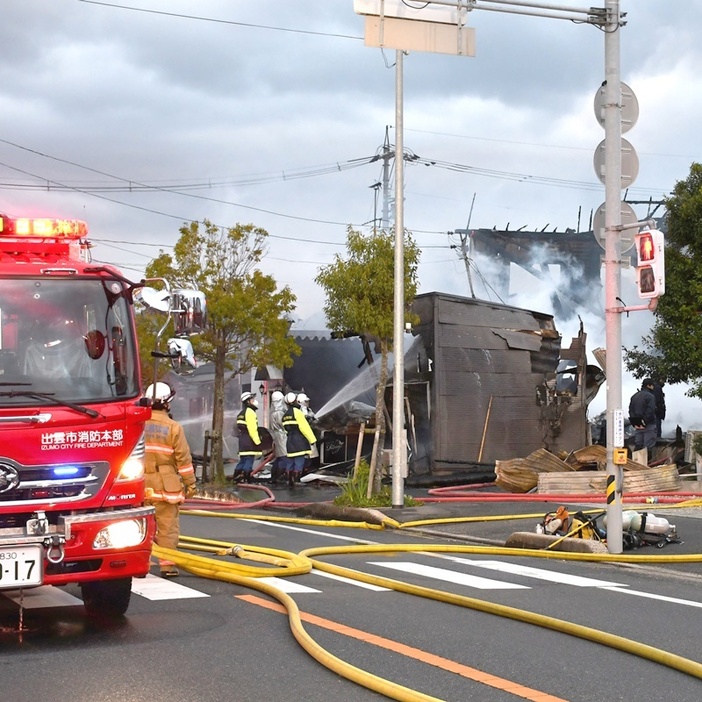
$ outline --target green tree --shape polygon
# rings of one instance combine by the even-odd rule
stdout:
[[[300,349],[289,334],[289,315],[295,307],[296,298],[287,286],[279,289],[273,277],[262,273],[256,267],[264,255],[267,232],[252,225],[236,225],[225,230],[204,219],[202,225],[196,222],[183,225],[172,255],[163,252],[146,267],[146,276],[164,278],[174,285],[192,288],[194,284],[207,298],[207,329],[193,340],[198,359],[214,363],[214,382],[212,430],[215,436],[223,437],[225,385],[238,375],[268,364],[284,367],[292,365],[292,356],[300,354]],[[214,441],[211,461],[215,467],[215,482],[223,486],[225,479],[221,441]]]
[[[655,376],[669,384],[690,383],[688,395],[702,398],[702,277],[702,164],[693,163],[687,179],[676,183],[673,192],[665,201],[667,212],[667,227],[665,257],[666,292],[659,299],[651,332],[641,340],[642,347],[625,348],[625,366],[636,377]]]
[[[376,392],[376,435],[374,444],[375,450],[371,460],[371,478],[368,492],[378,492],[380,485],[379,473],[374,469],[383,446],[385,430],[385,405],[384,396],[388,378],[388,354],[392,349],[394,326],[394,233],[381,230],[367,236],[349,227],[347,234],[346,259],[336,254],[334,262],[322,268],[315,279],[327,294],[324,310],[329,327],[335,332],[353,332],[364,336],[378,339],[381,351],[381,365]],[[410,306],[417,292],[418,266],[420,251],[410,234],[406,232],[404,244],[404,277],[405,321],[411,321]]]

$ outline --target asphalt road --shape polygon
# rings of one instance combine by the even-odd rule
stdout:
[[[44,588],[24,596],[23,632],[18,632],[19,612],[17,597],[0,596],[0,680],[16,702],[62,699],[96,702],[226,700],[368,701],[387,698],[333,673],[311,657],[294,639],[288,620],[270,597],[251,588],[185,574],[170,582],[155,576],[137,582],[127,616],[115,622],[88,618],[81,607],[77,588]],[[272,581],[298,603],[308,635],[332,654],[362,669],[440,700],[504,702],[526,699],[579,702],[629,701],[658,702],[674,694],[676,702],[699,701],[700,678],[600,644],[491,613],[311,572]],[[333,528],[316,524],[266,521],[269,516],[294,517],[300,509],[257,510],[260,520],[182,516],[183,534],[297,553],[309,547],[375,544],[419,544],[422,552],[341,554],[320,559],[379,577],[393,579],[581,625],[641,642],[696,662],[702,661],[699,627],[702,598],[700,564],[657,564],[638,566],[507,557],[489,552],[490,546],[532,523],[533,519],[477,522],[396,530]],[[523,505],[457,504],[404,508],[393,515],[403,522],[444,517],[542,513],[554,506],[535,503]],[[674,515],[684,544],[667,546],[661,553],[700,553],[702,522],[695,514]],[[484,553],[427,553],[433,545],[486,545]],[[312,489],[298,489],[294,498],[300,502],[311,501]]]

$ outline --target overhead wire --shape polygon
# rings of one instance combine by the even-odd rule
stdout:
[[[360,36],[326,32],[322,32],[308,29],[298,29],[252,23],[193,15],[181,13],[170,12],[106,2],[99,0],[77,0],[81,3],[117,9],[171,17],[180,19],[184,19],[221,24],[237,26],[298,34],[363,41],[364,37]]]

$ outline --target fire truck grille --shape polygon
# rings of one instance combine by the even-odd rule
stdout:
[[[92,498],[102,487],[109,473],[109,464],[105,462],[66,464],[59,463],[37,466],[23,466],[7,459],[0,458],[0,506],[13,506],[28,507],[43,504],[48,500],[55,504],[71,504]]]

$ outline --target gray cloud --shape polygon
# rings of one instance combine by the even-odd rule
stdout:
[[[25,149],[0,142],[0,208],[10,213],[50,212],[87,218],[96,241],[95,256],[119,264],[136,277],[160,246],[172,246],[183,220],[209,218],[219,223],[252,222],[271,232],[269,255],[263,266],[298,295],[300,317],[320,309],[320,293],[311,282],[319,267],[343,250],[346,225],[369,223],[378,209],[371,186],[382,177],[381,163],[346,169],[346,163],[373,155],[383,143],[386,125],[394,126],[395,53],[363,46],[363,19],[353,13],[351,0],[242,0],[238,2],[177,0],[131,4],[166,14],[123,9],[74,0],[23,0],[3,8],[4,41],[0,47],[0,104],[5,118],[2,138]],[[465,293],[465,274],[445,233],[466,224],[474,195],[473,227],[587,227],[590,215],[605,198],[593,171],[592,154],[604,133],[593,117],[592,99],[603,78],[603,34],[594,28],[559,21],[475,11],[469,19],[477,34],[477,56],[473,59],[417,53],[405,57],[405,146],[439,166],[407,165],[405,221],[424,250],[420,275],[423,288]],[[666,0],[622,1],[629,20],[622,33],[622,77],[635,88],[641,107],[640,121],[627,137],[640,153],[640,174],[629,195],[644,199],[668,193],[701,151],[695,116],[702,100],[697,71],[700,49],[694,32],[702,20],[700,3],[671,3]],[[97,186],[125,187],[125,183],[146,183],[160,190],[96,190]],[[26,186],[55,182],[69,189],[26,190]],[[319,168],[325,175],[296,177]]]

